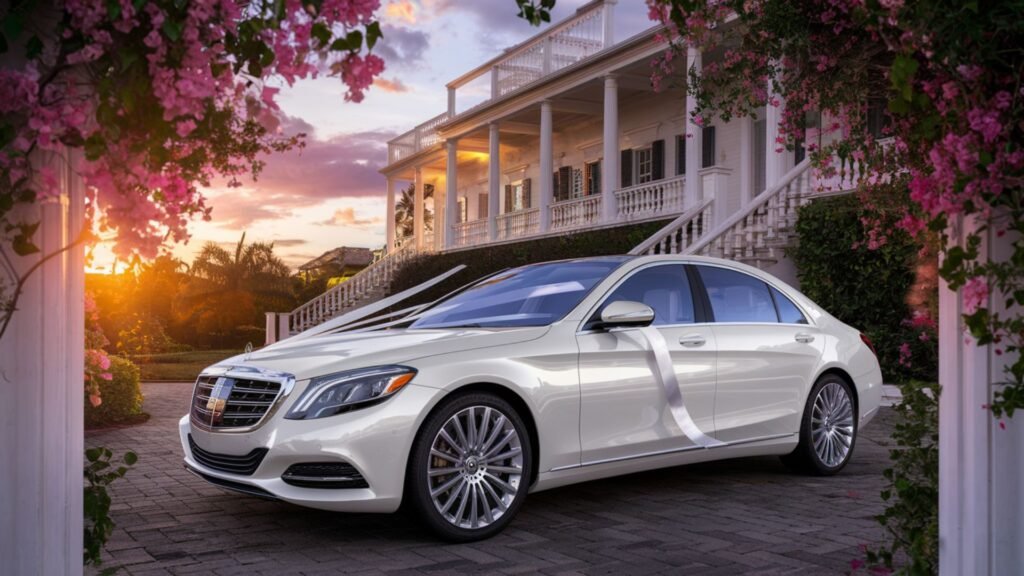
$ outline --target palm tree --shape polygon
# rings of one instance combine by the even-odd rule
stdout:
[[[291,288],[291,272],[287,265],[273,253],[273,243],[257,242],[245,244],[245,232],[232,253],[214,242],[207,242],[196,257],[189,271],[188,280],[182,300],[188,318],[201,331],[227,333],[241,326],[260,326],[262,313],[272,309],[287,309],[295,304]]]
[[[413,236],[414,230],[415,198],[415,183],[410,183],[409,187],[403,190],[400,198],[396,204],[395,208],[395,220],[397,235],[400,238]],[[431,211],[425,209],[424,216],[424,226],[425,230],[432,230],[433,221]],[[434,190],[434,186],[430,184],[424,184],[424,199],[433,198]]]

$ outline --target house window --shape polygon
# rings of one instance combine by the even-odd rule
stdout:
[[[510,211],[519,211],[525,208],[525,203],[523,197],[524,187],[521,181],[512,184],[512,206]]]
[[[468,219],[468,205],[467,198],[463,196],[458,198],[458,202],[457,223],[465,223]]]
[[[477,219],[484,219],[488,218],[489,199],[487,193],[480,193],[478,194],[477,215]]]
[[[577,168],[572,171],[573,176],[572,179],[572,198],[578,198],[583,196],[583,175],[582,170]]]
[[[601,186],[601,165],[600,161],[595,161],[597,162],[586,163],[585,168],[586,186],[585,184],[585,195],[593,195],[601,193],[600,184]]]
[[[685,175],[686,171],[686,134],[681,134],[676,136],[676,175]]]
[[[706,168],[714,166],[716,161],[716,131],[714,126],[707,126],[702,129],[702,168]]]
[[[639,184],[649,182],[653,180],[653,156],[651,147],[634,150],[634,158],[636,179],[635,182]]]
[[[887,110],[887,103],[885,99],[877,98],[871,98],[868,102],[867,109],[866,126],[868,133],[872,135],[876,140],[884,138],[888,136],[888,130],[891,120]]]
[[[505,186],[505,213],[520,211],[531,207],[531,179],[527,178],[526,179],[514,182]]]

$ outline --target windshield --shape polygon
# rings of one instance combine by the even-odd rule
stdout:
[[[483,327],[544,326],[559,320],[575,307],[594,286],[626,260],[622,258],[613,258],[559,262],[531,265],[510,270],[484,280],[474,286],[426,311],[410,328]]]

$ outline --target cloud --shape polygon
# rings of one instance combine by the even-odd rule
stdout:
[[[304,239],[274,239],[272,241],[276,247],[290,247],[303,245],[308,244],[308,241]]]
[[[410,70],[422,61],[429,46],[429,35],[425,32],[401,26],[384,26],[382,38],[375,48],[376,53],[386,60],[389,69],[401,69]]]
[[[415,24],[417,21],[417,14],[418,10],[415,4],[410,0],[393,0],[384,7],[384,17],[389,20],[395,20],[404,22],[410,24]]]
[[[392,80],[381,77],[379,77],[374,80],[373,85],[383,91],[391,93],[402,93],[407,92],[411,89],[398,78]]]
[[[254,198],[247,194],[239,191],[229,191],[210,198],[210,203],[213,207],[211,218],[220,227],[236,230],[243,230],[257,221],[284,219],[291,215],[290,210],[268,206],[265,200],[258,198]]]
[[[368,228],[373,227],[381,223],[383,219],[379,217],[360,217],[353,207],[345,207],[335,211],[331,218],[321,222],[316,223],[320,225],[333,226],[346,226],[358,228]]]

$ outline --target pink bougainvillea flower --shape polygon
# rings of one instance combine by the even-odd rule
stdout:
[[[962,289],[964,312],[967,314],[974,314],[978,309],[986,306],[990,291],[988,283],[984,277],[977,276],[968,280]]]

